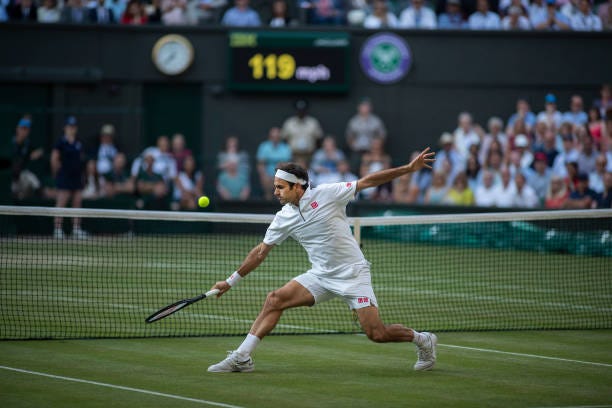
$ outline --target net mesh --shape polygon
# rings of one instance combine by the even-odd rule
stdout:
[[[235,270],[249,250],[260,242],[272,217],[253,215],[55,209],[49,208],[0,207],[0,339],[83,338],[119,338],[161,336],[239,335],[247,333],[268,292],[310,268],[305,252],[291,239],[273,249],[264,263],[224,297],[197,303],[151,325],[143,320],[161,307],[203,292]],[[575,329],[612,328],[612,211],[517,213],[509,214],[351,218],[365,255],[372,264],[372,280],[383,320],[387,323],[402,323],[418,330],[452,331],[463,330]],[[344,302],[336,299],[315,307],[286,310],[274,334],[352,333],[361,331]],[[81,216],[83,229],[90,233],[86,240],[71,236],[71,218]],[[53,239],[53,215],[63,215],[66,238]]]

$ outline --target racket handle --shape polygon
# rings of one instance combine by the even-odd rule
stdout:
[[[218,294],[221,291],[218,289],[213,289],[205,293],[206,297],[211,297]]]

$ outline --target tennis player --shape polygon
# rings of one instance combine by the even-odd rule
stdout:
[[[433,333],[419,332],[399,324],[384,324],[379,316],[378,305],[371,283],[370,264],[365,258],[351,232],[346,213],[346,206],[360,190],[385,184],[404,174],[417,171],[425,167],[430,168],[435,159],[434,154],[428,147],[408,164],[370,174],[356,181],[321,185],[314,188],[309,187],[307,170],[296,164],[290,163],[279,166],[276,171],[274,181],[274,194],[283,206],[268,228],[263,241],[251,250],[239,268],[224,281],[217,282],[213,287],[220,290],[219,297],[261,264],[275,245],[280,244],[289,237],[298,241],[307,252],[312,268],[305,273],[296,277],[281,288],[269,293],[259,314],[242,344],[225,359],[209,367],[208,372],[253,372],[254,364],[251,355],[262,339],[274,329],[285,309],[303,306],[312,306],[340,296],[357,315],[360,325],[370,340],[377,342],[414,342],[418,357],[414,370],[431,370],[435,364],[437,338]]]

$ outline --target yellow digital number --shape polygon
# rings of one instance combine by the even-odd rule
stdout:
[[[296,67],[296,63],[294,58],[289,54],[283,54],[278,57],[278,77],[283,80],[287,80],[292,78],[295,72]]]
[[[252,75],[254,79],[261,79],[263,76],[263,55],[258,53],[249,59],[248,64],[252,69]]]
[[[266,79],[273,80],[277,78],[284,80],[289,80],[294,76],[296,68],[296,63],[294,57],[289,54],[282,54],[278,56],[275,54],[270,54],[264,57],[261,53],[257,53],[249,59],[248,64],[252,71],[252,78],[258,80],[263,78],[265,72]]]

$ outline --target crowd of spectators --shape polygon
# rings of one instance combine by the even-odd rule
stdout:
[[[404,163],[411,158],[387,153],[386,146],[394,135],[388,135],[383,119],[374,113],[372,101],[365,98],[359,101],[353,116],[347,119],[344,140],[325,132],[319,120],[310,114],[308,101],[296,100],[294,116],[279,119],[280,126],[272,126],[253,153],[242,149],[238,135],[228,135],[217,155],[213,180],[204,180],[203,165],[187,146],[183,134],[158,136],[155,146],[148,146],[130,162],[116,143],[116,130],[112,124],[102,125],[94,149],[86,149],[78,133],[78,119],[72,115],[66,119],[62,134],[53,145],[48,168],[51,174],[36,174],[31,165],[45,157],[42,149],[33,147],[28,136],[33,123],[28,114],[18,121],[13,139],[12,178],[11,190],[16,200],[39,197],[55,200],[57,206],[81,207],[81,201],[128,196],[141,209],[195,210],[198,196],[207,191],[219,200],[273,199],[272,190],[275,167],[280,162],[295,161],[308,168],[311,185],[355,180],[367,174]],[[555,94],[543,95],[541,111],[535,112],[526,99],[516,100],[516,112],[504,112],[505,119],[491,116],[483,129],[467,111],[458,115],[456,129],[445,132],[439,137],[436,159],[432,170],[424,169],[401,177],[388,184],[361,191],[357,200],[415,205],[444,205],[513,208],[581,209],[612,208],[612,91],[609,85],[603,85],[600,97],[593,101],[587,112],[581,95],[572,95],[567,112],[559,112]],[[73,219],[74,235],[83,234],[78,219]],[[56,219],[56,236],[61,237],[62,219]]]
[[[592,0],[441,0],[429,3],[424,0],[230,0],[174,0],[0,0],[0,21],[24,21],[45,23],[108,24],[123,24],[136,25],[153,24],[176,25],[204,25],[290,27],[302,25],[348,25],[370,29],[398,28],[403,29],[540,30],[561,30],[598,31],[612,29],[612,0],[604,0],[594,4]]]

